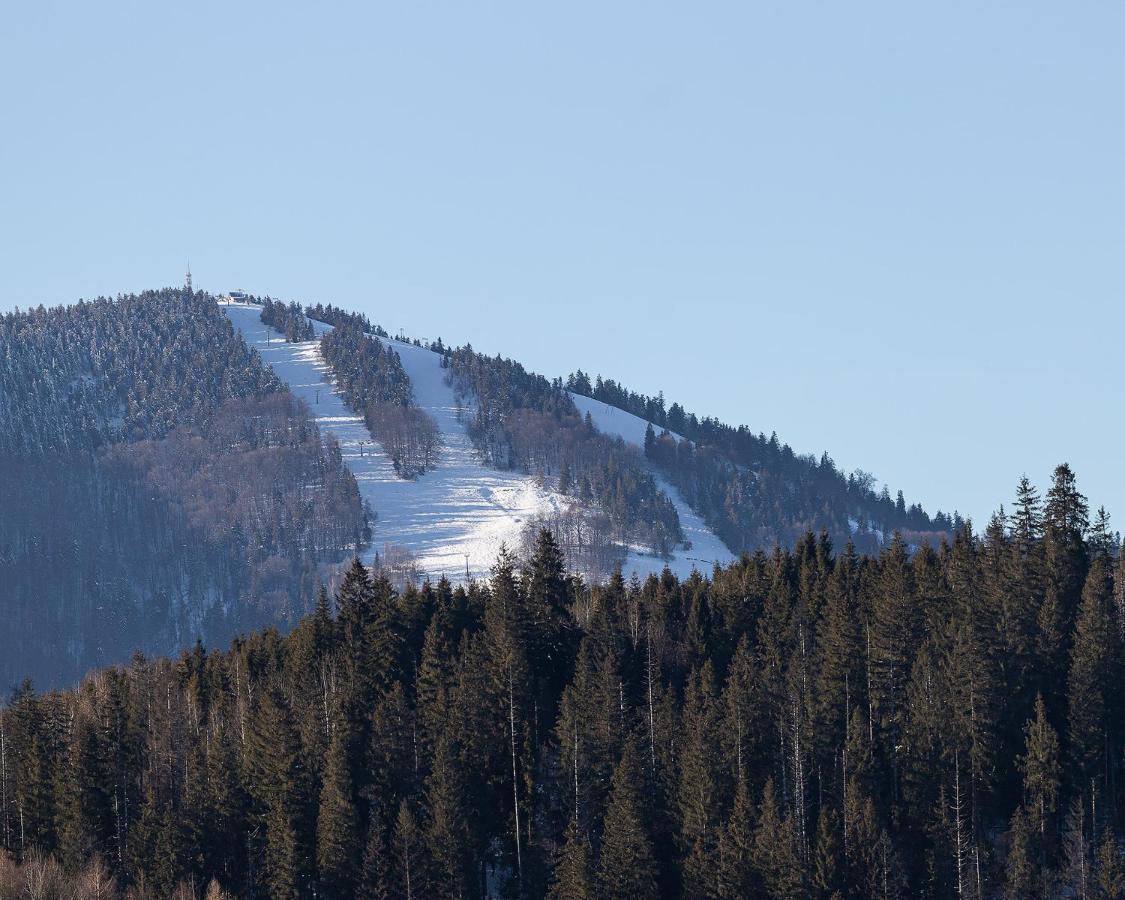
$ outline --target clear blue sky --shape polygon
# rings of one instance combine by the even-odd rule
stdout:
[[[0,34],[0,309],[179,283],[189,256],[199,288],[234,288],[361,309],[388,327],[510,354],[548,376],[581,368],[780,437],[800,452],[828,451],[843,468],[864,467],[914,501],[983,518],[1009,498],[1022,471],[1044,487],[1054,462],[1070,460],[1086,493],[1125,523],[1121,386],[1125,245],[1125,6],[1118,2],[793,3],[716,3],[10,4]]]

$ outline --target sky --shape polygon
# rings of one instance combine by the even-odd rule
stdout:
[[[958,510],[981,526],[1026,473],[1045,490],[1055,463],[1070,461],[1086,494],[1125,527],[1121,399],[1125,225],[1125,5],[1116,2],[732,3],[108,3],[35,2],[6,6],[0,45],[0,310],[179,284],[189,258],[197,289],[246,291],[361,310],[390,329],[509,355],[549,377],[580,369],[780,438],[802,454],[828,452],[842,469],[862,468],[928,509]]]

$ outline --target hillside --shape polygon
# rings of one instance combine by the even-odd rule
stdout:
[[[694,416],[598,378],[545,379],[512,360],[459,347],[395,339],[366,318],[330,306],[302,307],[270,300],[220,305],[208,294],[167,290],[4,316],[0,328],[0,446],[9,463],[0,475],[0,573],[13,626],[0,644],[0,682],[30,675],[47,684],[64,683],[94,664],[124,659],[135,649],[170,652],[198,638],[222,642],[239,630],[273,622],[286,627],[309,609],[316,586],[353,553],[385,570],[394,583],[486,578],[502,546],[525,558],[541,526],[553,531],[570,569],[598,581],[620,568],[626,579],[669,571],[683,579],[749,551],[793,544],[809,531],[874,552],[899,528],[913,546],[948,533],[955,521],[877,494],[863,478],[840,476],[830,461],[801,458],[776,440]]]
[[[354,463],[369,472],[365,496],[381,518],[369,556],[421,574],[484,575],[499,544],[524,548],[537,523],[550,525],[574,569],[604,576],[620,564],[625,574],[659,572],[667,565],[681,577],[756,548],[794,542],[807,532],[826,531],[833,540],[874,552],[898,530],[914,545],[950,534],[961,519],[938,513],[931,518],[920,507],[875,491],[870,476],[860,472],[844,477],[828,457],[801,457],[777,440],[685,413],[677,403],[665,411],[663,398],[644,398],[600,377],[592,383],[581,372],[567,380],[568,391],[507,359],[484,357],[471,349],[396,340],[368,320],[332,307],[307,307],[308,320],[295,305],[284,317],[254,304],[227,309],[252,344],[269,357],[275,370],[314,400],[331,386],[346,402],[358,433],[342,435]],[[375,359],[393,359],[408,395],[400,402],[433,423],[447,459],[403,483],[401,466],[377,433],[389,404],[378,399],[380,372],[359,373],[370,346]],[[624,496],[619,482],[596,471],[580,478],[574,468],[588,463],[592,452],[630,470]],[[346,340],[323,343],[330,321],[355,329]],[[292,351],[270,349],[269,341],[302,332]],[[598,436],[598,449],[580,448],[586,427]],[[323,418],[323,428],[349,421],[334,414]],[[441,528],[423,510],[442,507]],[[323,366],[328,351],[345,372]],[[655,502],[666,507],[658,516],[644,512]],[[389,380],[385,389],[395,395],[399,388]],[[267,335],[266,318],[275,326]]]
[[[321,431],[334,437],[365,501],[375,510],[374,541],[364,554],[365,562],[379,555],[399,566],[394,547],[408,550],[419,577],[460,579],[468,568],[470,577],[487,577],[502,543],[519,548],[524,524],[557,509],[560,501],[531,476],[485,467],[476,457],[450,387],[446,385],[438,354],[406,343],[389,341],[409,376],[414,402],[433,416],[440,428],[443,446],[439,466],[413,480],[400,477],[390,457],[374,439],[360,416],[348,407],[335,388],[335,381],[319,353],[319,338],[332,327],[315,321],[316,340],[286,344],[279,333],[260,323],[260,305],[223,305],[223,311],[248,343],[296,396],[304,400]]]
[[[414,478],[402,479],[388,454],[365,426],[362,417],[344,403],[334,378],[320,353],[319,341],[333,326],[313,320],[315,340],[287,343],[280,332],[261,323],[261,304],[222,304],[222,309],[245,339],[295,395],[305,400],[321,430],[335,437],[365,499],[376,514],[374,541],[364,558],[369,562],[377,556],[399,572],[412,568],[418,577],[461,579],[465,574],[477,578],[488,576],[502,543],[514,550],[522,550],[537,524],[550,524],[558,531],[559,521],[576,502],[557,490],[557,478],[485,464],[469,433],[472,398],[459,400],[438,351],[385,337],[380,340],[397,355],[408,377],[413,403],[432,417],[440,432],[442,447],[436,467]],[[664,558],[633,544],[619,561],[626,575],[660,573],[666,565],[684,578],[695,568],[709,569],[715,561],[729,561],[731,554],[669,486],[665,488],[682,520],[688,520],[692,549],[677,546]],[[588,575],[603,577],[611,573],[614,563],[587,568]],[[613,436],[613,429],[600,429]]]
[[[7,686],[29,677],[44,685],[69,683],[91,667],[127,659],[133,651],[173,652],[199,638],[224,643],[239,631],[269,623],[290,624],[310,609],[317,580],[367,538],[367,521],[355,483],[332,440],[324,440],[302,407],[238,337],[210,298],[169,290],[0,316],[0,599],[6,626],[0,636],[0,684]]]

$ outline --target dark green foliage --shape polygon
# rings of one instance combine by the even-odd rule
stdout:
[[[329,744],[319,801],[316,841],[320,894],[328,898],[347,898],[352,896],[357,882],[357,864],[360,859],[360,844],[359,825],[348,755],[349,740],[347,723],[341,721]]]
[[[590,869],[590,850],[587,842],[579,830],[575,820],[571,819],[568,825],[564,841],[554,865],[554,874],[548,895],[553,900],[592,900],[596,896]]]
[[[1017,517],[995,520],[980,539],[964,529],[935,549],[895,541],[877,557],[861,557],[808,535],[793,551],[748,555],[706,578],[665,576],[587,586],[565,573],[558,544],[543,532],[523,567],[505,551],[488,582],[393,591],[386,579],[356,562],[291,635],[254,632],[223,653],[192,652],[93,675],[73,691],[39,695],[24,687],[0,713],[0,836],[13,858],[47,852],[78,874],[99,856],[118,885],[168,894],[182,881],[217,884],[238,897],[620,897],[795,898],[1116,896],[1123,881],[1115,836],[1125,807],[1119,785],[1122,774],[1117,561],[1079,536],[1086,577],[1066,633],[1066,678],[1030,687],[1022,682],[1043,660],[1033,640],[1050,583],[1047,531],[1073,517],[1056,509],[1042,528],[1025,484]]]
[[[614,773],[610,798],[605,818],[600,862],[598,870],[598,896],[618,900],[655,897],[657,893],[656,879],[657,871],[651,840],[645,825],[645,810],[642,801],[643,775],[635,742],[629,741],[625,746],[621,759]]]
[[[306,306],[305,313],[309,318],[320,322],[338,327],[346,325],[354,326],[364,332],[385,338],[389,335],[384,329],[376,325],[373,326],[368,317],[360,313],[350,313],[331,304],[318,304]]]

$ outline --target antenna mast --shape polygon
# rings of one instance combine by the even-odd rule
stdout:
[[[189,295],[193,293],[192,282],[192,276],[190,268],[190,261],[188,261],[187,270],[185,278],[185,290]]]

